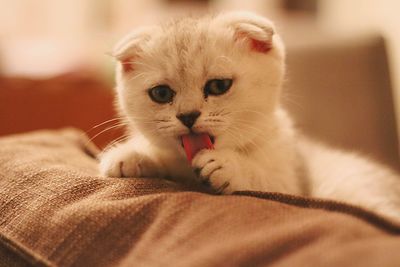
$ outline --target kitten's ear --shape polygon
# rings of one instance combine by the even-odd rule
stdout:
[[[244,42],[254,51],[262,53],[266,53],[272,49],[273,45],[274,26],[271,21],[263,17],[254,14],[249,12],[230,12],[218,16],[217,19],[224,27],[228,27],[234,30],[234,37],[235,41],[239,41]]]
[[[138,56],[142,50],[143,45],[150,39],[152,32],[157,29],[154,27],[144,27],[137,30],[126,36],[115,45],[112,55],[115,57],[122,66],[122,69],[125,74],[134,70],[133,63]]]

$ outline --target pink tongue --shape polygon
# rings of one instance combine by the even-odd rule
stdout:
[[[202,134],[187,134],[182,136],[182,141],[187,157],[187,158],[190,163],[196,154],[196,153],[203,149],[214,149],[211,139],[209,135],[205,133],[200,133]]]

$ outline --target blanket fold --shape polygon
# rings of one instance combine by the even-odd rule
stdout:
[[[0,138],[0,266],[388,266],[398,266],[400,259],[398,252],[400,248],[399,225],[360,208],[330,201],[318,200],[273,193],[241,192],[228,196],[210,195],[166,180],[153,178],[105,178],[98,174],[96,155],[98,151],[83,133],[73,128],[56,131],[41,131]]]

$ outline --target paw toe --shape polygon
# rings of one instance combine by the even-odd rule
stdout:
[[[205,150],[200,151],[194,158],[192,162],[192,166],[196,168],[202,168],[207,164],[211,162],[215,161],[212,151],[204,149]]]
[[[209,177],[216,171],[222,168],[222,167],[218,162],[214,161],[210,161],[202,168],[199,175],[202,177]]]

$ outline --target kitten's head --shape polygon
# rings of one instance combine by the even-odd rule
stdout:
[[[144,28],[128,36],[116,46],[115,55],[119,62],[117,69],[117,83],[118,99],[121,110],[127,117],[130,123],[152,141],[160,145],[180,146],[180,137],[190,132],[207,133],[212,136],[216,147],[234,147],[239,148],[248,144],[267,127],[274,128],[274,114],[278,104],[279,93],[284,73],[284,51],[283,46],[270,20],[249,13],[235,12],[199,19],[189,18],[171,22],[165,25]]]

